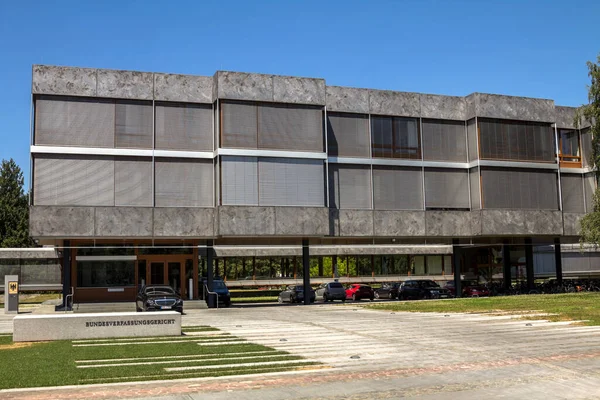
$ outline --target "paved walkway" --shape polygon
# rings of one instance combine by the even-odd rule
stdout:
[[[334,399],[397,398],[434,399],[524,398],[531,399],[600,399],[600,327],[590,327],[516,319],[506,316],[491,316],[464,314],[393,313],[367,310],[351,305],[315,305],[310,306],[248,307],[213,310],[191,310],[184,318],[184,325],[211,325],[237,336],[324,363],[325,369],[272,375],[108,385],[69,388],[0,392],[0,398],[19,399],[142,398],[163,399],[296,399],[303,398]],[[0,333],[11,323],[0,315]]]

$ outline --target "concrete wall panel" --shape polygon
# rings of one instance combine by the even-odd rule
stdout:
[[[555,106],[555,121],[557,125],[557,129],[558,128],[574,129],[575,127],[573,123],[574,117],[577,108],[573,107]]]
[[[346,237],[356,237],[373,236],[373,211],[369,210],[339,210],[339,236]]]
[[[218,71],[217,74],[218,83],[217,88],[218,97],[224,99],[256,101],[262,101],[273,102],[273,79],[272,75],[257,74],[236,72]]]
[[[324,79],[304,78],[281,76],[275,75],[273,78],[273,101],[277,102],[318,105],[325,105],[325,83]]]
[[[540,99],[520,97],[478,93],[476,97],[476,111],[478,116],[482,117],[517,120],[540,122],[554,122],[555,117],[554,102],[553,100]]]
[[[213,101],[213,77],[182,75],[158,73],[154,75],[154,97],[156,100],[199,103],[206,103],[211,104]]]
[[[472,229],[471,224],[471,213],[468,211],[425,211],[425,219],[426,235],[429,237],[467,237],[471,236]]]
[[[420,96],[418,93],[400,92],[377,90],[369,90],[370,100],[370,112],[373,114],[388,115],[403,116],[420,117]]]
[[[275,234],[281,236],[299,236],[303,237],[316,236],[326,236],[329,232],[329,220],[328,222],[329,213],[327,208],[301,207],[275,207]]]
[[[481,215],[482,235],[490,235],[494,236],[499,235],[521,235],[524,231],[524,216],[522,211],[510,210],[482,210]]]
[[[97,72],[97,95],[101,97],[106,97],[126,99],[153,100],[153,74],[149,73],[133,71],[107,70],[99,69]]]
[[[466,120],[467,111],[466,110],[467,105],[464,97],[446,96],[427,94],[421,94],[420,97],[421,117],[426,118],[452,120]]]
[[[73,238],[78,237],[92,237],[94,233],[94,207],[65,207],[43,206],[30,206],[29,229],[30,236],[34,238],[43,237]]]
[[[562,213],[561,211],[539,210],[522,210],[525,224],[525,230],[520,234],[543,235],[563,235],[563,224]]]
[[[153,209],[148,207],[97,207],[95,211],[95,216],[94,233],[96,237],[151,237],[153,233]]]
[[[271,236],[275,235],[275,207],[227,206],[222,206],[218,208],[218,235],[223,236]]]
[[[471,211],[471,232],[473,236],[478,236],[482,234],[482,219],[481,210],[477,210],[475,211]]]
[[[346,87],[332,86],[326,86],[326,103],[328,111],[359,113],[365,114],[369,113],[369,89],[362,89]]]
[[[374,211],[374,230],[377,236],[386,237],[408,237],[415,236],[420,237],[425,236],[426,232],[425,225],[425,211]]]
[[[567,236],[579,236],[581,229],[580,220],[586,215],[582,213],[563,213],[563,217],[564,235]]]
[[[182,207],[178,208],[155,208],[153,226],[155,237],[174,237],[178,238],[191,237],[209,238],[215,236],[214,227],[215,212],[213,208],[189,208]]]
[[[469,120],[476,117],[476,111],[477,93],[474,93],[469,95],[465,97],[466,111],[465,120]]]
[[[32,93],[37,94],[65,95],[78,96],[96,96],[96,69],[39,65],[34,65],[32,71]]]

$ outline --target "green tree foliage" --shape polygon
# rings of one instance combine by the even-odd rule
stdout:
[[[12,158],[11,160],[3,160],[0,169],[0,247],[30,247],[34,244],[29,237],[28,226],[28,196],[24,193],[23,188],[24,181],[22,171]]]
[[[574,121],[577,127],[581,127],[581,121],[584,120],[591,122],[592,146],[590,164],[594,167],[597,181],[600,177],[600,56],[598,54],[597,63],[587,61],[588,71],[588,75],[591,79],[591,83],[588,87],[588,104],[580,107]],[[582,218],[581,223],[581,243],[589,243],[600,244],[600,196],[599,189],[596,189],[593,199],[593,211]]]

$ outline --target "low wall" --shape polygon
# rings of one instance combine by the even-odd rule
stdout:
[[[66,314],[16,316],[13,320],[13,341],[17,342],[104,338],[123,337],[181,336],[181,314],[172,311],[154,312],[138,313],[134,312],[108,313]]]

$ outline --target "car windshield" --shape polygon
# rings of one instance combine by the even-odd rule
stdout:
[[[175,294],[174,290],[170,287],[154,287],[150,286],[152,287],[148,287],[145,289],[145,293],[149,295],[171,295]]]
[[[331,288],[343,288],[343,285],[340,283],[330,283],[329,286]]]
[[[433,281],[429,280],[425,281],[421,281],[420,284],[421,287],[439,287],[439,285]]]
[[[223,281],[213,281],[213,289],[225,289],[227,288]]]

